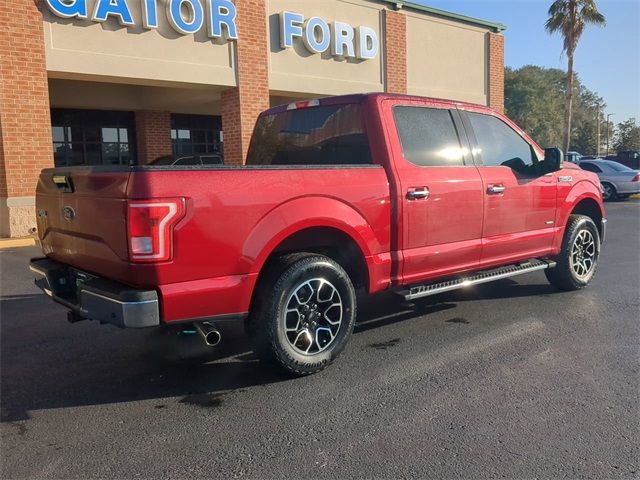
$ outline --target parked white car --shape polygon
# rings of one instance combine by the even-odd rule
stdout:
[[[596,173],[600,180],[602,187],[604,201],[628,198],[630,195],[640,193],[640,171],[632,169],[615,161],[599,159],[583,160],[578,163],[582,169]]]

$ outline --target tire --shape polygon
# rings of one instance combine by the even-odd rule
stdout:
[[[592,219],[583,215],[570,215],[563,240],[560,254],[554,259],[557,264],[554,268],[545,270],[545,274],[549,282],[561,290],[569,291],[581,289],[588,285],[596,272],[600,250],[600,237],[596,226]]]
[[[272,265],[258,287],[258,297],[253,306],[248,328],[248,333],[257,356],[265,361],[276,365],[297,376],[303,376],[319,372],[332,363],[344,349],[351,335],[356,317],[356,294],[349,276],[339,264],[327,257],[315,254],[295,254],[282,257]]]
[[[617,193],[616,189],[614,185],[608,182],[602,182],[603,196],[603,200],[606,201],[612,201],[617,199]]]

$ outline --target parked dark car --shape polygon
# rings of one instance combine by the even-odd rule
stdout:
[[[636,170],[640,169],[640,152],[631,150],[629,151],[623,151],[619,152],[615,155],[610,155],[605,158],[608,160],[612,160],[627,166],[628,167]]]
[[[183,166],[222,165],[223,161],[222,156],[218,154],[204,154],[202,155],[195,155],[179,157],[175,157],[174,155],[169,155],[158,157],[148,165],[157,166]]]

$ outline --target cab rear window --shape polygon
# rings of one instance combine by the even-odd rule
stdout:
[[[309,165],[354,165],[372,163],[370,150],[364,126],[361,106],[357,104],[342,104],[299,109],[261,116],[256,125],[248,154],[247,165],[279,165],[286,166]]]

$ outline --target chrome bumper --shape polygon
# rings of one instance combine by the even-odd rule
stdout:
[[[146,291],[133,289],[125,285],[96,277],[63,264],[44,258],[30,260],[30,269],[35,278],[35,284],[56,302],[65,306],[74,314],[76,319],[91,319],[125,328],[142,328],[160,325],[160,313],[158,296],[155,290]]]

